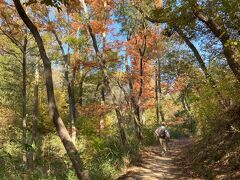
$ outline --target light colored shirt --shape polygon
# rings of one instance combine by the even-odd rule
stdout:
[[[158,137],[161,130],[164,130],[165,132],[166,138],[170,139],[168,138],[170,138],[170,134],[168,130],[167,130],[165,126],[162,126],[158,127],[155,131],[155,133],[154,133],[156,137]]]

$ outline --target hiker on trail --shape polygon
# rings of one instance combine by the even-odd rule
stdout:
[[[163,122],[162,122],[160,127],[158,127],[155,131],[155,135],[157,139],[159,139],[161,151],[162,154],[165,155],[167,151],[169,139],[170,139],[170,134],[168,130],[166,128],[166,124]]]

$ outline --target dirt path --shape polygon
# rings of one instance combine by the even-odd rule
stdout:
[[[184,170],[184,169],[181,164],[179,157],[179,155],[181,151],[185,146],[190,144],[191,140],[187,139],[183,139],[181,140],[172,140],[169,144],[170,149],[168,154],[165,157],[161,156],[159,146],[157,146],[147,147],[141,154],[140,158],[140,162],[136,164],[136,162],[131,168],[130,166],[122,176],[117,179],[119,180],[135,180],[133,179],[142,180],[152,180],[171,179],[178,180],[191,179],[195,179],[185,175]]]

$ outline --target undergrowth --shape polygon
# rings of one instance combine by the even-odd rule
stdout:
[[[209,131],[199,138],[192,147],[189,148],[185,153],[185,157],[188,162],[193,169],[194,172],[206,179],[240,179],[240,130],[240,106],[236,107],[233,107],[227,111],[219,115],[217,121],[215,128]]]

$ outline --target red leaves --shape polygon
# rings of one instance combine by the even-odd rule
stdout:
[[[131,61],[132,66],[131,73],[134,84],[133,83],[134,96],[139,99],[141,103],[140,106],[145,109],[146,108],[150,108],[155,106],[154,98],[155,96],[155,83],[153,78],[154,76],[154,71],[153,66],[152,59],[159,55],[158,51],[161,51],[162,46],[159,46],[159,33],[151,28],[147,29],[139,30],[138,34],[135,34],[127,43],[123,44],[126,48],[126,52]]]

